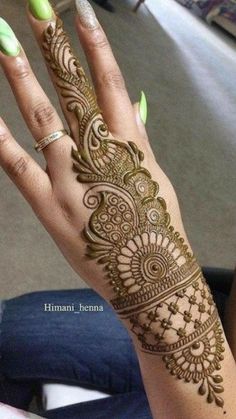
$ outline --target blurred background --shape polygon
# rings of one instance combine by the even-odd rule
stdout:
[[[106,32],[123,73],[133,102],[139,101],[141,89],[145,91],[148,101],[148,117],[147,128],[158,163],[170,178],[177,191],[188,236],[201,265],[233,268],[236,261],[236,165],[236,94],[235,83],[236,75],[235,24],[232,18],[226,26],[227,11],[219,10],[219,0],[214,10],[196,10],[197,1],[149,0],[142,2],[135,0],[109,0],[116,10],[112,14],[91,1]],[[85,287],[85,283],[73,272],[16,188],[1,169],[0,176],[0,249],[1,299],[36,290]],[[42,58],[26,19],[24,0],[0,0],[0,14],[14,29],[18,38],[23,45],[40,82],[53,102],[57,107],[57,98],[51,84]],[[33,151],[33,140],[24,123],[2,70],[0,80],[0,114],[11,129],[14,136],[24,148],[44,165],[44,160]],[[72,3],[71,7],[63,7],[62,17],[75,49],[85,67],[85,60],[74,27],[75,10]],[[134,12],[137,2],[141,6]],[[187,3],[188,8],[182,6]]]

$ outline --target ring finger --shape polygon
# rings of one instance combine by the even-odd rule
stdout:
[[[34,75],[26,56],[21,46],[15,37],[11,29],[2,18],[0,22],[1,36],[5,38],[1,49],[0,58],[0,62],[7,77],[19,107],[27,125],[36,141],[40,141],[41,139],[50,135],[56,131],[64,130],[63,124],[55,109]],[[65,135],[60,140],[53,143],[44,149],[44,153],[50,172],[55,166],[55,161],[59,161],[65,163],[69,160],[62,157],[67,153],[70,153],[73,142],[71,138]],[[63,158],[58,159],[59,155]]]

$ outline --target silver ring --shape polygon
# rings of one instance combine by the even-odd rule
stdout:
[[[35,146],[35,150],[38,152],[42,151],[42,150],[50,144],[68,134],[67,130],[63,129],[64,130],[59,130],[54,132],[48,136],[45,137],[40,140]]]

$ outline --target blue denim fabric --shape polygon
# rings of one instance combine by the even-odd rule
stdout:
[[[55,291],[38,292],[25,295],[4,302],[4,307],[0,331],[0,401],[22,409],[27,410],[30,402],[37,387],[41,382],[49,381],[75,384],[90,388],[95,388],[111,394],[109,398],[76,404],[72,406],[56,409],[49,412],[40,412],[43,417],[55,419],[127,419],[131,417],[138,419],[151,419],[151,414],[141,378],[137,357],[132,345],[130,337],[110,306],[99,296],[93,290],[83,290]],[[225,302],[230,289],[233,273],[230,271],[209,269],[204,271],[206,277],[212,289],[220,314],[223,315]],[[73,312],[44,311],[44,304],[51,304],[65,306],[74,304],[75,308],[79,305],[103,306],[103,312],[91,312],[81,311],[78,315]]]
[[[71,418],[76,417],[98,418],[102,411],[103,418],[113,417],[119,419],[129,418],[132,412],[137,417],[137,409],[141,418],[151,418],[148,404],[142,382],[137,358],[130,337],[111,307],[99,296],[91,290],[52,291],[32,293],[6,301],[4,313],[2,320],[1,349],[2,361],[0,367],[1,376],[6,378],[1,384],[8,396],[4,398],[4,394],[0,394],[0,400],[20,408],[27,409],[29,396],[25,388],[22,396],[22,382],[30,392],[31,386],[43,381],[63,382],[101,390],[113,396],[94,403],[95,407],[101,407],[101,411],[94,411],[94,416],[90,413],[86,416],[90,402],[78,404],[74,417],[71,412],[66,416],[65,409],[61,409],[61,413],[51,412],[49,417]],[[78,315],[73,312],[44,311],[44,304],[52,304],[56,306],[77,306],[81,305],[102,306],[104,311],[96,312],[81,311]],[[22,403],[18,400],[24,395]],[[47,417],[45,412],[40,413]]]

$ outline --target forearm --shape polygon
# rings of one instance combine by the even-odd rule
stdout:
[[[225,341],[224,346],[225,350],[224,355],[224,359],[221,363],[221,367],[220,371],[215,370],[211,375],[206,373],[206,369],[203,374],[206,378],[204,384],[205,388],[201,387],[202,379],[196,384],[192,378],[190,382],[186,382],[184,378],[178,380],[177,375],[172,375],[172,370],[166,369],[166,364],[161,357],[149,355],[145,354],[138,349],[137,350],[142,376],[152,413],[154,419],[201,419],[210,418],[214,419],[222,417],[227,418],[235,418],[236,407],[235,402],[235,363],[227,343]],[[222,408],[217,406],[212,393],[224,400],[224,404]],[[224,390],[222,393],[217,393],[208,387],[208,379],[218,390],[216,391],[221,391],[220,386],[223,386]],[[215,383],[212,379],[213,375],[219,377]]]
[[[157,311],[157,319],[149,323],[150,332],[142,331],[142,335],[133,341],[138,355],[144,383],[154,418],[204,418],[208,417],[217,418],[222,416],[234,419],[236,410],[234,393],[235,385],[235,363],[226,339],[214,304],[207,285],[200,274],[189,286],[179,291],[180,298],[170,290],[169,299],[162,299],[161,306]],[[163,318],[168,318],[172,324],[166,330],[162,326]],[[155,340],[154,345],[146,349],[146,343]],[[191,313],[185,317],[179,313]],[[132,330],[136,333],[140,325]],[[171,307],[178,310],[170,312]],[[180,332],[180,337],[175,336]],[[165,339],[160,339],[161,334]],[[141,314],[137,317],[141,320]]]

